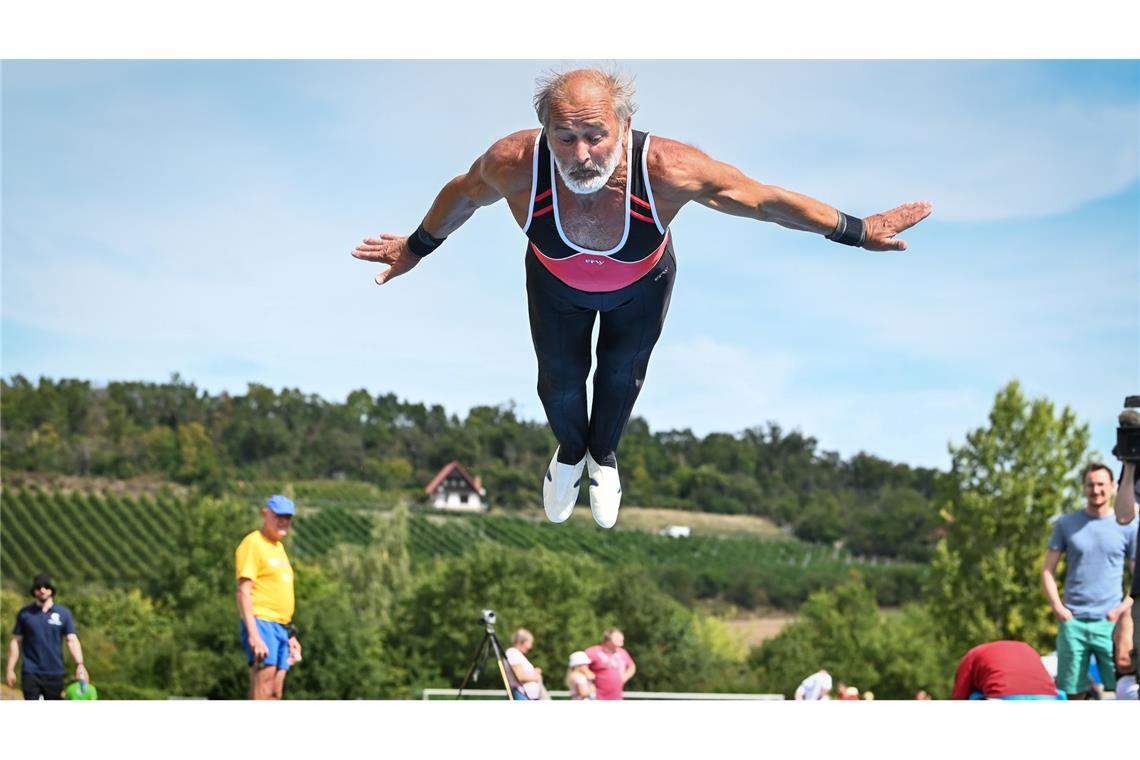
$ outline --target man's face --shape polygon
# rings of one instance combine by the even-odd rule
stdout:
[[[34,589],[34,597],[40,605],[52,598],[54,592],[50,588],[43,586],[39,586]]]
[[[263,533],[272,540],[276,541],[280,541],[288,534],[291,524],[292,516],[286,515],[278,515],[266,507],[262,509],[263,521]]]
[[[627,129],[616,117],[609,97],[596,95],[589,97],[570,97],[552,104],[548,134],[548,143],[560,176],[571,191],[578,194],[589,194],[602,189],[621,163]]]
[[[1114,488],[1114,482],[1111,476],[1106,470],[1098,469],[1090,472],[1085,476],[1084,485],[1084,490],[1088,507],[1099,509],[1107,505],[1113,494]]]
[[[609,638],[609,643],[613,649],[624,647],[624,635],[619,631],[614,631]]]

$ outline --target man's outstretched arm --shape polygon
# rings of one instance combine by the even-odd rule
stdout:
[[[424,256],[467,221],[479,207],[491,205],[517,189],[520,183],[529,183],[530,163],[524,159],[526,151],[533,142],[533,133],[520,132],[499,140],[472,164],[467,172],[455,177],[442,188],[420,226],[413,234],[417,239],[385,233],[375,238],[367,238],[351,253],[355,258],[390,265],[374,279],[380,285],[412,269]]]
[[[873,251],[906,250],[906,243],[894,236],[919,222],[932,212],[932,204],[926,201],[903,204],[894,209],[859,220],[848,218],[832,206],[810,197],[772,185],[763,184],[747,176],[736,167],[713,159],[697,149],[676,141],[654,137],[651,150],[651,168],[656,198],[677,208],[692,200],[724,213],[777,223],[784,227],[838,237],[847,225],[862,221],[864,229],[860,246]]]

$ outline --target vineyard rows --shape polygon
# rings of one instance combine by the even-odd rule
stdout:
[[[813,589],[832,586],[857,566],[873,585],[889,584],[896,595],[909,596],[918,576],[916,567],[874,565],[826,547],[789,540],[700,536],[676,539],[633,530],[603,531],[587,523],[554,525],[514,516],[484,515],[447,515],[416,513],[409,517],[409,549],[414,565],[463,554],[479,542],[493,542],[508,551],[527,551],[539,547],[555,552],[589,556],[611,567],[634,564],[660,576],[683,577],[699,596],[722,594],[741,584],[763,589],[768,598],[783,605],[802,600]],[[188,507],[174,497],[163,497],[162,504],[151,498],[92,493],[64,493],[5,488],[2,493],[2,520],[0,524],[0,577],[6,586],[22,588],[33,575],[44,570],[69,583],[98,582],[113,585],[141,585],[156,574],[174,547],[179,512]],[[387,513],[328,505],[298,518],[288,542],[290,552],[300,560],[316,560],[338,544],[367,545],[376,520],[385,521]],[[247,527],[251,530],[258,524],[252,506]]]
[[[2,490],[2,517],[0,521],[0,572],[6,585],[16,584],[22,588],[33,575],[45,571],[69,582],[97,582],[112,585],[136,585],[154,575],[163,559],[173,548],[176,521],[184,504],[173,498],[160,505],[149,497],[133,498],[110,494],[86,493],[50,493],[36,489],[6,489]]]

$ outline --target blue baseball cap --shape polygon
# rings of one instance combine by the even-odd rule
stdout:
[[[273,512],[278,515],[294,516],[295,512],[295,505],[290,499],[282,495],[273,495],[267,501],[266,506]]]

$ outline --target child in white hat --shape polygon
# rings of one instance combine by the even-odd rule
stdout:
[[[570,655],[566,680],[566,684],[572,700],[595,700],[594,672],[590,669],[590,659],[584,651],[575,651]]]

